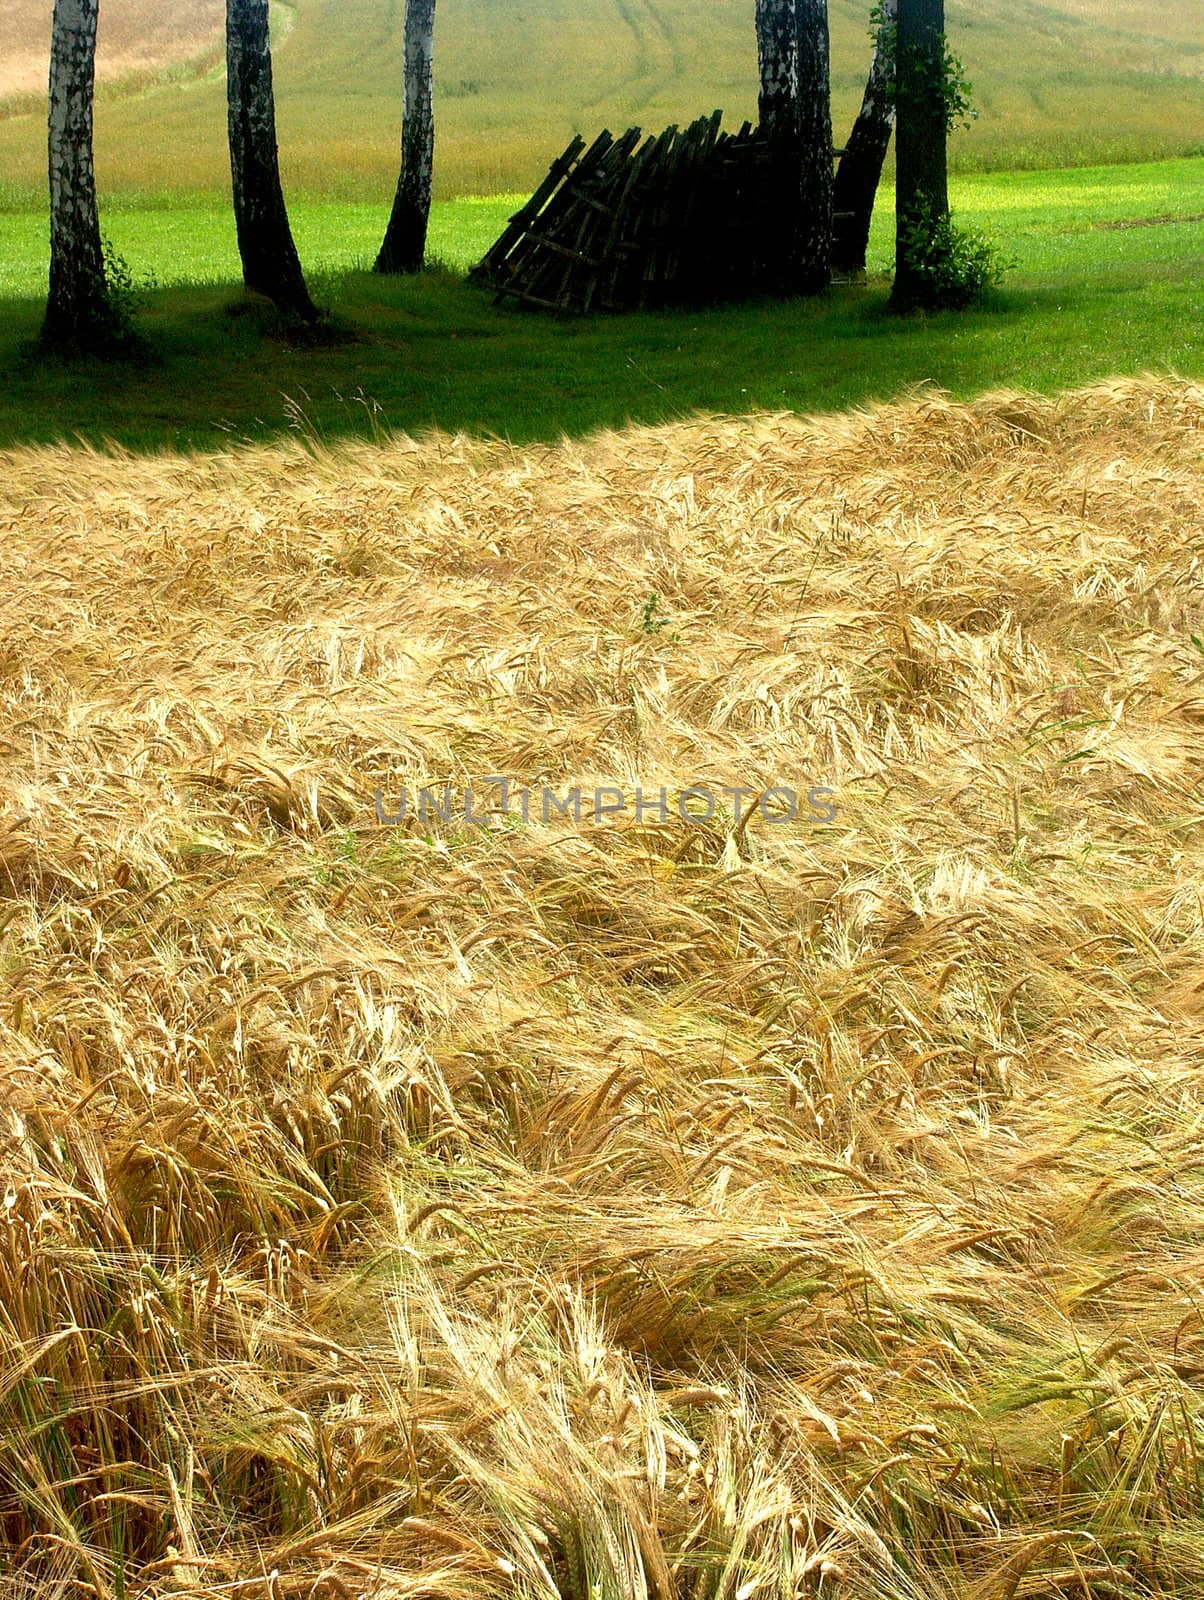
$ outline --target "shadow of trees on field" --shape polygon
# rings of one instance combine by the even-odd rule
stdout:
[[[0,447],[73,440],[138,450],[222,448],[302,433],[323,444],[399,431],[471,432],[526,443],[635,423],[654,424],[695,413],[837,409],[931,383],[965,396],[1000,384],[1047,388],[1079,383],[1112,370],[1117,358],[1105,348],[1092,365],[1089,322],[1098,311],[1062,304],[1058,349],[1042,333],[1051,312],[1040,293],[1013,288],[980,313],[902,319],[887,314],[885,281],[838,288],[818,300],[760,303],[688,313],[644,313],[569,322],[495,306],[487,295],[446,270],[399,282],[356,272],[325,285],[338,338],[308,345],[291,336],[268,306],[249,302],[237,283],[150,290],[138,319],[146,349],[131,360],[106,364],[46,362],[34,349],[43,306],[30,299],[0,301]],[[1148,331],[1135,334],[1135,370],[1157,362],[1157,341]]]

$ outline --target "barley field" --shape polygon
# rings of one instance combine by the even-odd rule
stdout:
[[[0,521],[8,567],[0,611],[0,1075],[0,1560],[6,1597],[621,1600],[939,1600],[1198,1595],[1203,1587],[1204,1041],[1202,838],[1204,389],[1183,380],[1121,380],[1051,400],[1004,393],[962,406],[933,393],[820,421],[763,412],[518,450],[445,435],[323,447],[313,440],[203,457],[28,448],[0,456]],[[667,814],[522,812],[539,788],[668,792]],[[399,814],[399,795],[476,786],[475,810]],[[780,789],[832,791],[792,820]],[[684,789],[748,790],[711,808]]]

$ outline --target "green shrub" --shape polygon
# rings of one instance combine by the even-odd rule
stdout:
[[[959,228],[948,214],[935,219],[929,206],[917,212],[905,230],[902,239],[903,252],[917,282],[919,304],[925,309],[964,309],[980,304],[991,289],[1001,282],[1008,266],[995,245],[979,228]]]
[[[106,236],[102,241],[106,283],[107,340],[115,350],[132,350],[141,349],[142,341],[136,327],[137,315],[146,308],[148,293],[158,286],[153,272],[136,277],[127,259],[118,252]]]

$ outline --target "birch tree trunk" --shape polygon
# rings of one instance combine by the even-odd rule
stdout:
[[[756,0],[756,21],[760,75],[759,115],[761,129],[773,141],[795,147],[799,136],[799,115],[798,36],[795,0]]]
[[[883,0],[876,46],[861,108],[836,172],[834,195],[834,269],[848,275],[864,272],[873,211],[895,121],[895,66],[894,59],[897,0]]]
[[[760,80],[759,110],[760,128],[769,145],[763,231],[755,246],[759,259],[751,263],[752,275],[773,293],[785,294],[790,292],[798,229],[797,184],[800,141],[797,20],[794,0],[755,0]]]
[[[48,110],[48,142],[51,231],[51,258],[48,300],[42,338],[49,345],[69,353],[100,349],[111,339],[115,330],[107,289],[93,162],[93,106],[98,0],[54,0]]]
[[[824,290],[831,282],[833,239],[833,146],[830,89],[830,38],[827,0],[796,0],[800,123],[799,220],[796,263],[796,291],[810,295]]]
[[[405,75],[401,173],[386,234],[374,269],[381,274],[407,274],[419,272],[424,264],[431,202],[435,133],[433,86],[433,56],[436,0],[407,0],[405,18]]]
[[[908,310],[924,303],[926,292],[909,256],[908,237],[917,225],[930,231],[948,217],[947,128],[944,88],[945,33],[944,0],[898,0],[896,67],[897,134],[896,273],[892,302],[896,309]]]
[[[769,260],[768,282],[782,293],[817,293],[830,282],[832,238],[832,140],[830,107],[829,40],[826,0],[757,0],[756,17],[760,71],[760,119],[770,144],[770,214],[767,218],[765,247]]]
[[[270,43],[268,0],[227,0],[228,127],[235,219],[246,288],[271,298],[283,311],[311,322],[318,314],[309,295],[291,231],[280,178]]]

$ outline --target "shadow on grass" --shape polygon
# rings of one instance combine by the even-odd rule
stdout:
[[[493,305],[488,295],[443,268],[403,281],[358,272],[322,283],[329,319],[322,337],[301,340],[266,306],[246,301],[238,284],[172,287],[149,292],[139,325],[150,354],[112,363],[48,363],[35,352],[42,305],[32,300],[0,301],[0,446],[74,440],[133,449],[210,449],[304,432],[324,443],[394,430],[468,432],[526,443],[633,423],[655,424],[696,413],[839,409],[932,384],[963,397],[1002,385],[1051,390],[1118,373],[1181,365],[1191,280],[1159,286],[1134,282],[1119,316],[1114,285],[1108,294],[1038,282],[1014,284],[982,311],[900,319],[888,313],[885,281],[835,289],[818,300],[565,321]]]

